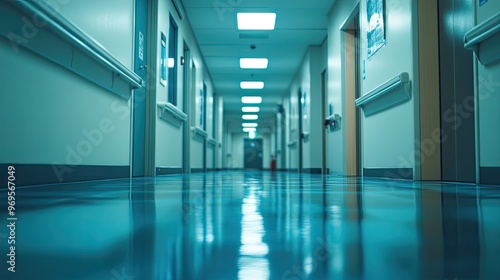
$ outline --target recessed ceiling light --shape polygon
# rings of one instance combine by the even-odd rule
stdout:
[[[256,128],[248,127],[243,128],[243,131],[246,132],[255,132],[256,130]]]
[[[264,87],[264,82],[260,81],[244,81],[240,83],[240,88],[243,89],[263,89]]]
[[[266,69],[268,66],[268,59],[266,58],[240,58],[240,68],[245,69]]]
[[[249,113],[256,113],[260,111],[260,108],[258,107],[242,107],[242,112]]]
[[[242,123],[242,127],[258,127],[258,124],[256,123]]]
[[[260,104],[262,101],[262,97],[258,96],[245,96],[241,98],[242,103],[247,104]]]
[[[256,120],[258,119],[258,115],[242,115],[242,119],[245,120]]]
[[[276,18],[276,13],[237,13],[237,21],[239,30],[274,30],[275,26]]]

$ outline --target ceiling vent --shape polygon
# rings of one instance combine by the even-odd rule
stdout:
[[[264,33],[260,32],[256,33],[252,32],[240,32],[239,34],[239,38],[242,39],[268,39],[269,37],[269,33]]]

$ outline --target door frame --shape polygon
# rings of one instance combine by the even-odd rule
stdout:
[[[361,96],[360,64],[361,60],[360,23],[360,11],[358,3],[341,27],[342,35],[342,42],[343,72],[345,108],[344,114],[346,128],[344,130],[344,137],[346,149],[346,154],[344,158],[344,174],[348,176],[362,176],[361,135],[361,114],[360,109],[355,106],[355,100]]]
[[[329,116],[328,105],[328,91],[327,87],[328,83],[328,69],[324,69],[321,73],[321,91],[322,113],[322,119],[325,120]],[[327,133],[325,128],[323,126],[322,133],[322,174],[327,174],[329,173],[327,161],[328,161],[328,148]]]
[[[130,118],[130,177],[141,177],[150,175],[154,175],[154,146],[154,141],[149,143],[152,139],[151,134],[154,134],[154,128],[151,127],[151,110],[150,105],[151,101],[148,97],[148,90],[151,90],[148,86],[149,72],[147,66],[151,61],[151,56],[147,54],[151,51],[154,40],[150,40],[152,34],[151,25],[155,20],[149,21],[153,8],[147,0],[137,0],[134,2],[133,45],[133,50],[132,59],[134,72],[140,76],[144,80],[143,88],[137,89],[133,91],[131,99]],[[142,50],[144,56],[141,60],[137,59],[138,45],[138,23],[139,13],[146,17],[142,27],[144,32],[143,35],[143,41],[145,45]],[[136,115],[137,110],[137,106],[141,106],[144,111],[144,117],[139,119]],[[138,131],[135,122],[142,122],[144,127],[143,133],[139,132],[137,136]],[[136,93],[140,91],[143,93],[143,100],[136,100]],[[137,138],[143,137],[139,147],[137,147]],[[139,7],[140,3],[146,7]],[[153,158],[153,166],[150,165]],[[141,155],[139,160],[137,155]]]
[[[190,158],[191,136],[191,124],[192,120],[191,111],[191,74],[191,52],[189,47],[186,41],[183,41],[183,55],[184,61],[183,68],[183,112],[187,115],[187,119],[183,125],[183,159],[182,163],[183,173],[190,173]]]

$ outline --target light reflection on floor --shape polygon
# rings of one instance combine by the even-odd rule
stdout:
[[[7,228],[0,230],[1,266],[0,279],[113,279],[239,279],[500,279],[500,187],[349,178],[291,173],[249,172],[230,171],[213,173],[119,180],[21,188],[17,189],[16,260],[16,274],[7,271]],[[6,205],[6,191],[1,190],[0,205]],[[0,212],[0,219],[6,223],[7,210]]]

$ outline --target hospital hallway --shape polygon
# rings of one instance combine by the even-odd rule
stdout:
[[[202,173],[19,187],[16,191],[16,273],[1,269],[0,279],[107,279],[117,280],[128,279],[218,279],[440,279],[498,279],[500,272],[498,261],[500,257],[500,194],[498,187],[469,184],[348,177],[290,172],[250,171],[222,171]],[[8,252],[7,231],[4,226],[0,233],[1,253]],[[1,211],[0,219],[5,222],[7,211]],[[8,193],[1,191],[0,198],[4,202]]]

